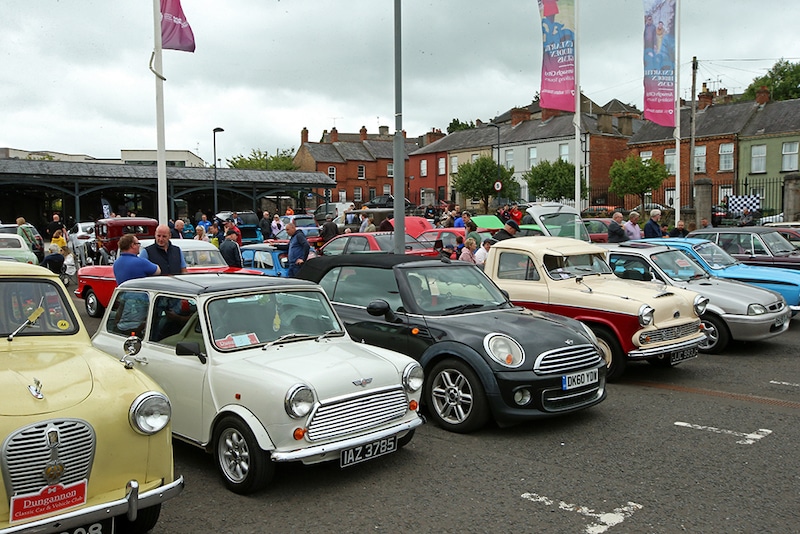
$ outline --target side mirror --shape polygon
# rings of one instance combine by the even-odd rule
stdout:
[[[367,306],[367,312],[371,315],[377,317],[383,316],[388,322],[393,323],[399,322],[399,320],[390,307],[387,301],[381,299],[377,299],[370,302]]]

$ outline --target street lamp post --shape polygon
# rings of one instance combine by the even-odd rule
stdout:
[[[497,149],[498,153],[497,158],[497,180],[498,184],[501,180],[500,157],[500,126],[492,123],[488,123],[487,126],[494,127],[497,129]],[[488,209],[488,206],[485,208]]]
[[[214,216],[216,216],[218,212],[217,183],[217,173],[218,161],[216,155],[216,134],[224,131],[224,129],[220,127],[213,128],[213,145],[214,167],[213,190],[213,194]]]

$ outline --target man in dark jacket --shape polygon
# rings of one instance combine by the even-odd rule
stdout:
[[[331,214],[326,214],[326,222],[322,226],[320,232],[320,236],[322,239],[323,243],[326,243],[338,235],[338,225],[333,222],[333,218]]]
[[[629,240],[622,225],[623,217],[622,213],[616,212],[612,215],[612,220],[609,224],[608,229],[608,243],[620,243]]]
[[[160,225],[156,227],[155,236],[155,243],[141,250],[139,255],[149,260],[159,266],[162,274],[178,274],[187,272],[187,265],[181,249],[170,242],[171,231],[168,225]]]
[[[505,223],[504,227],[495,233],[492,237],[495,241],[499,241],[515,237],[516,232],[519,230],[519,226],[514,220],[508,219]]]
[[[644,231],[644,238],[659,238],[663,237],[659,221],[661,217],[661,211],[657,209],[653,209],[650,213],[650,217],[649,221],[645,224]]]
[[[288,248],[288,277],[294,277],[307,259],[310,251],[310,247],[306,238],[302,230],[298,230],[294,223],[286,223],[286,229],[287,233],[290,237]]]
[[[226,238],[220,245],[219,250],[226,262],[231,267],[235,267],[242,268],[242,258],[240,249],[237,240],[237,233],[232,229],[226,230]]]

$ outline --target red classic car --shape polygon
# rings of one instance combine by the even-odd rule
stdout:
[[[74,294],[79,298],[84,299],[87,314],[92,317],[101,317],[110,300],[114,290],[117,286],[113,271],[113,265],[93,265],[78,269],[78,286]],[[218,249],[208,242],[196,240],[176,239],[171,242],[180,247],[184,255],[189,273],[211,273],[215,272],[260,275],[265,274],[258,270],[232,267],[228,266]],[[141,239],[142,248],[150,245],[154,241]]]
[[[591,241],[595,243],[608,243],[608,227],[613,219],[609,218],[587,218],[582,220],[590,236]]]
[[[318,252],[319,256],[369,252],[392,252],[394,247],[394,232],[370,232],[368,233],[352,233],[342,234],[334,238],[321,247]],[[429,247],[407,234],[406,233],[405,248],[406,254],[424,256],[439,257],[439,252],[433,248]]]

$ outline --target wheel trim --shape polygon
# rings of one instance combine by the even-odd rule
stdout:
[[[227,479],[234,483],[242,483],[247,478],[250,468],[250,454],[248,445],[243,435],[234,429],[226,429],[221,435],[218,444],[218,460],[222,471]]]
[[[459,372],[451,369],[442,371],[436,378],[433,384],[431,394],[435,410],[442,420],[451,424],[461,424],[472,414],[473,404],[473,393],[471,385],[465,376]]]
[[[94,316],[97,312],[98,302],[95,292],[90,292],[86,297],[86,304],[87,312],[90,316]]]
[[[606,342],[602,339],[598,337],[596,342],[601,350],[601,356],[606,363],[606,367],[610,369],[613,363],[613,354],[611,346]]]
[[[716,346],[719,341],[720,334],[718,330],[713,323],[704,320],[702,323],[704,327],[704,331],[706,335],[706,339],[700,344],[700,349],[705,350],[709,350]]]

